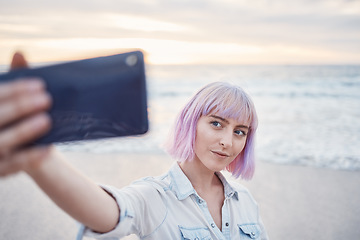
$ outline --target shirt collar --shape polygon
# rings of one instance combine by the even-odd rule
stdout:
[[[237,201],[238,199],[238,193],[229,183],[226,179],[221,172],[216,172],[217,177],[218,176],[222,183],[224,187],[224,193],[226,198],[236,197],[235,198]]]
[[[174,191],[178,199],[178,200],[182,200],[193,194],[197,194],[191,183],[182,170],[177,162],[175,162],[169,171],[169,175],[171,180],[171,187],[172,191]],[[224,186],[224,191],[226,199],[227,198],[235,197],[237,201],[238,199],[238,193],[231,186],[221,172],[216,172],[216,174],[219,178]]]
[[[188,178],[186,176],[181,169],[178,163],[176,162],[175,162],[169,171],[169,175],[171,179],[171,188],[175,193],[178,199],[178,200],[182,200],[195,193],[196,195],[196,192]]]

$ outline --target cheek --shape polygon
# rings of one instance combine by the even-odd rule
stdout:
[[[243,151],[245,147],[246,143],[246,139],[241,141],[240,141],[236,147],[235,151],[237,152],[236,156],[237,155]]]
[[[204,128],[200,126],[197,130],[196,132],[194,148],[195,152],[197,150],[206,150],[209,146],[213,145],[214,140],[216,137],[212,131],[209,131],[209,129],[204,129]]]
[[[207,139],[210,131],[205,127],[203,123],[199,123],[197,126],[195,138],[195,142],[202,142]]]
[[[207,140],[206,136],[203,135],[205,134],[199,133],[197,131],[195,138],[194,148],[195,150],[198,149],[202,148],[205,144],[206,145],[207,142],[205,141]]]

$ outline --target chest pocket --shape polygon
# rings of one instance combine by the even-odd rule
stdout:
[[[258,225],[256,224],[241,224],[243,225],[238,225],[240,233],[240,239],[244,240],[251,239],[260,239],[260,229]]]
[[[184,240],[211,240],[211,236],[209,230],[206,228],[185,228],[181,226],[179,226],[179,227],[181,234],[181,239]]]

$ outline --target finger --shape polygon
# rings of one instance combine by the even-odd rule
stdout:
[[[35,147],[23,150],[7,157],[6,159],[1,159],[0,162],[0,176],[4,176],[18,172],[24,170],[32,168],[33,169],[37,167],[45,160],[48,155],[50,151],[50,147],[46,146],[41,146],[43,147]]]
[[[10,70],[13,70],[23,68],[27,68],[28,66],[28,64],[25,58],[22,53],[18,52],[16,52],[13,56],[11,63]]]
[[[18,97],[13,100],[9,100],[0,105],[0,127],[5,126],[10,123],[15,121],[28,115],[36,113],[40,111],[43,111],[49,108],[51,103],[51,99],[49,95],[43,92],[28,94],[24,94]]]
[[[0,83],[0,101],[14,97],[26,93],[31,93],[38,92],[45,89],[45,85],[43,81],[41,79],[37,78],[28,78],[26,79],[25,79],[13,81],[2,83]]]
[[[28,118],[22,121],[17,124],[6,129],[0,134],[0,154],[5,155],[12,151],[16,148],[32,141],[42,136],[50,129],[51,125],[50,117],[44,113],[40,113],[36,115]]]

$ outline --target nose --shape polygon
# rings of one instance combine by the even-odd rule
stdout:
[[[221,136],[219,143],[222,147],[227,148],[231,147],[232,145],[233,137],[232,133],[233,132],[229,133],[225,131],[224,131],[222,135]]]

